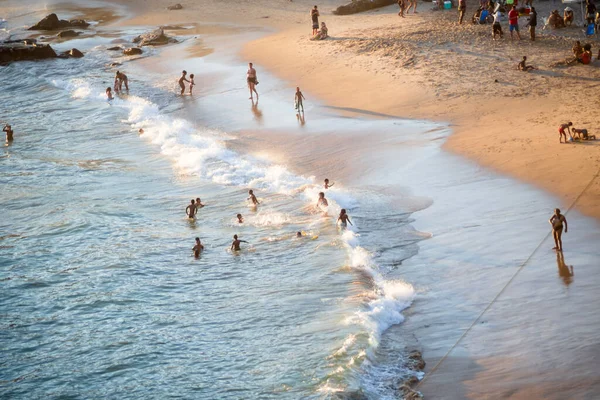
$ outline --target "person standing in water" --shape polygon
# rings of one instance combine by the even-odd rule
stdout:
[[[341,209],[341,210],[340,214],[338,218],[338,223],[339,221],[342,228],[346,228],[347,227],[347,223],[350,223],[350,225],[353,225],[345,209]]]
[[[182,75],[179,80],[179,85],[181,89],[180,95],[183,95],[185,91],[185,86],[184,81],[187,82],[189,82],[190,81],[186,79],[187,71],[183,70],[182,73]]]
[[[196,209],[202,208],[206,205],[202,204],[202,203],[200,198],[198,197],[195,202]]]
[[[119,71],[116,72],[115,81],[119,80],[119,91],[123,90],[122,89],[122,85],[125,84],[125,87],[126,91],[129,91],[128,84],[128,80],[127,76]]]
[[[296,88],[295,99],[295,109],[300,112],[300,108],[302,108],[302,112],[304,112],[303,101],[305,98],[300,90],[300,88],[298,87]]]
[[[327,207],[328,205],[328,201],[326,200],[324,192],[320,192],[319,194],[319,198],[317,203],[317,207],[324,206],[322,207]]]
[[[196,200],[192,199],[190,205],[189,204],[186,208],[186,215],[187,215],[189,219],[195,219],[197,209],[196,206],[195,201]]]
[[[250,200],[254,206],[260,204],[253,192],[253,190],[249,190],[249,198],[248,196],[247,200]]]
[[[194,74],[190,74],[190,79],[189,94],[192,95],[193,86],[195,85],[194,80]]]
[[[194,256],[195,258],[199,258],[200,254],[204,249],[204,247],[201,243],[200,238],[196,237],[195,240],[195,245],[192,250],[193,250]]]
[[[106,91],[107,100],[110,101],[114,99],[111,88],[112,87],[108,87],[107,86]]]
[[[564,230],[566,234],[568,231],[568,226],[566,218],[561,214],[560,209],[556,208],[553,216],[549,219],[549,223],[551,224],[553,232],[553,236],[555,243],[555,247],[552,249],[559,251],[563,251],[562,242],[562,237],[561,239],[563,228],[564,223]]]
[[[253,100],[253,92],[256,93],[257,102],[259,97],[257,90],[256,92],[256,85],[258,84],[256,71],[253,67],[253,63],[249,63],[248,65],[249,67],[247,71],[247,82],[251,97],[249,99]]]
[[[324,188],[327,189],[335,185],[334,184],[334,183],[329,184],[329,180],[327,177],[324,181]]]
[[[240,245],[242,242],[247,243],[247,241],[241,240],[239,240],[237,235],[234,235],[233,238],[234,239],[231,245],[231,248],[229,248],[233,251],[239,251],[241,250]]]
[[[6,124],[3,129],[3,132],[5,132],[6,138],[6,143],[8,144],[12,142],[14,138],[13,135],[14,133],[12,129],[10,124]]]

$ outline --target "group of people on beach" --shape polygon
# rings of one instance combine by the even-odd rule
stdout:
[[[189,84],[189,94],[192,95],[193,93],[193,88],[195,84],[194,81],[194,74],[190,74],[189,77],[189,81],[187,78],[187,71],[183,70],[181,76],[178,81],[181,91],[180,90],[180,95],[184,95],[186,87],[184,82],[188,82]]]
[[[185,211],[187,216],[191,221],[196,219],[198,209],[204,207],[199,197],[191,200]],[[348,224],[353,225],[347,212],[346,209],[341,209],[337,221],[342,229],[346,229]],[[324,192],[320,192],[316,205],[316,209],[323,211],[325,216],[329,205]],[[199,237],[195,237],[195,244],[192,249],[194,257],[198,258],[204,249],[204,247]],[[255,210],[260,203],[252,189],[249,189],[247,200],[253,209]],[[237,251],[241,250],[240,243],[248,243],[245,241],[239,239],[237,234],[233,236],[233,241],[230,247],[230,251]],[[329,179],[325,179],[323,185],[324,189],[330,189],[335,183],[330,183]],[[244,216],[239,212],[236,216],[238,224],[244,224]],[[302,231],[298,231],[295,236],[299,238],[305,235]]]
[[[325,22],[321,22],[321,24],[319,27],[319,18],[320,14],[317,5],[314,5],[313,9],[310,10],[310,13],[312,25],[312,34],[310,40],[323,40],[329,37],[328,33],[328,29]]]
[[[567,132],[569,135],[571,143],[576,139],[585,140],[595,140],[596,136],[592,134],[589,134],[587,129],[578,129],[573,127],[573,122],[569,121],[569,122],[561,124],[558,129],[559,135],[559,143],[563,143],[563,137],[564,139],[564,143],[568,143],[567,140]]]
[[[106,96],[109,101],[114,99],[113,93],[112,89],[114,88],[114,93],[118,94],[123,91],[123,85],[125,86],[125,90],[128,94],[129,90],[128,83],[128,76],[118,70],[115,75],[114,81],[113,88],[107,86],[106,92]]]

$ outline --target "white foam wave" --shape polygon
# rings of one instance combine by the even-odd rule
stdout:
[[[79,78],[75,78],[68,81],[61,80],[57,79],[52,80],[52,82],[55,86],[66,90],[71,92],[71,98],[77,98],[81,99],[91,97],[92,89],[89,83],[84,79]]]

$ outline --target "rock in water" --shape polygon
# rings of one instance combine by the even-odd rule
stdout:
[[[123,50],[123,54],[129,56],[134,55],[138,55],[143,53],[142,49],[135,47],[133,48],[128,48]]]
[[[67,31],[63,31],[57,34],[57,37],[62,38],[66,38],[75,37],[79,35],[80,35],[80,33],[73,30],[65,30]]]
[[[116,46],[112,47],[106,49],[109,51],[119,51],[124,50],[119,46]]]
[[[377,8],[388,6],[397,3],[397,0],[354,0],[350,3],[345,5],[339,6],[335,11],[334,9],[333,14],[340,15],[347,15],[361,12],[366,11]]]
[[[146,33],[137,37],[133,39],[133,43],[138,43],[139,46],[156,45],[164,45],[170,43],[177,43],[177,40],[169,37],[164,34],[164,29],[159,28],[151,32]]]
[[[29,30],[56,30],[66,28],[76,27],[81,28],[86,28],[90,24],[83,20],[69,20],[71,21],[63,20],[59,20],[56,14],[52,13],[44,18],[39,22],[35,25],[29,28]]]
[[[0,63],[6,63],[14,61],[33,60],[52,58],[58,57],[53,49],[48,45],[26,44],[22,42],[20,43],[4,43],[0,44]]]
[[[168,10],[181,10],[183,8],[181,4],[177,3],[177,4],[170,6],[167,7]]]
[[[83,57],[84,55],[82,52],[77,49],[74,48],[67,52],[70,57],[79,58]]]

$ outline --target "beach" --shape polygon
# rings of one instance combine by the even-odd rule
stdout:
[[[26,115],[16,113],[18,103],[29,114],[36,110],[34,92],[49,93],[41,103],[53,109],[60,100],[71,113],[110,126],[113,111],[117,121],[104,138],[98,125],[84,127],[90,138],[80,137],[69,156],[65,137],[52,137],[51,155],[21,154],[14,144],[2,158],[11,194],[1,200],[10,213],[2,231],[2,278],[10,295],[4,303],[10,369],[2,376],[2,392],[17,399],[52,394],[91,397],[104,393],[96,384],[112,379],[115,384],[107,395],[125,398],[158,398],[169,393],[206,398],[357,398],[382,399],[421,395],[430,399],[593,398],[600,393],[600,378],[595,367],[599,338],[594,310],[598,259],[600,141],[558,144],[557,126],[569,120],[595,134],[600,122],[594,115],[599,77],[598,65],[566,67],[554,64],[569,55],[576,28],[558,32],[544,30],[532,44],[522,26],[523,41],[491,40],[491,26],[456,25],[456,11],[430,11],[431,3],[419,3],[419,14],[399,18],[396,5],[349,16],[331,15],[338,2],[318,4],[332,36],[324,41],[309,41],[311,2],[203,2],[183,5],[183,10],[166,11],[171,2],[152,0],[123,5],[119,2],[71,6],[59,3],[34,10],[35,18],[51,12],[98,21],[95,35],[70,41],[86,52],[86,69],[74,69],[85,78],[67,77],[68,65],[40,75],[46,84],[2,112],[24,125]],[[158,26],[181,43],[145,49],[142,58],[112,58],[133,80],[132,95],[117,99],[107,111],[100,92],[115,69],[105,49]],[[39,158],[39,168],[53,185],[39,195],[50,196],[48,225],[35,228],[17,212],[38,199],[27,192],[36,173],[25,160]],[[570,221],[563,254],[553,251],[548,219],[558,206]],[[174,209],[200,191],[208,205],[200,224],[184,223]],[[241,231],[252,250],[234,259],[224,249],[238,228],[233,217],[241,208],[249,223]],[[180,254],[193,236],[200,235],[211,251],[195,264]],[[197,75],[194,96],[175,97],[176,79],[183,68]],[[325,176],[337,184],[325,193],[332,203],[326,217],[311,211]],[[260,101],[250,103],[245,82],[246,63],[252,61],[258,70]],[[66,176],[85,172],[77,181],[87,192],[82,201],[74,192],[67,197],[84,212],[65,207],[60,194],[72,185]],[[27,260],[25,249],[36,239],[44,242],[50,259]],[[357,226],[341,232],[334,226],[340,208],[347,208]],[[243,203],[248,188],[256,188],[266,208],[248,209]],[[51,376],[75,361],[91,360],[95,363],[72,371],[59,381]],[[298,85],[306,97],[306,115],[293,111],[293,93]],[[22,24],[34,19],[9,2],[3,10]],[[72,308],[59,292],[73,286],[81,306]],[[80,353],[70,344],[84,331],[93,338]],[[524,73],[514,68],[523,55],[540,70]],[[39,344],[40,324],[46,324],[51,342]],[[35,367],[24,355],[29,351],[47,361]],[[409,357],[417,351],[424,357],[425,370]],[[298,230],[306,235],[308,244],[287,235]],[[555,5],[538,3],[540,17]],[[19,315],[23,308],[39,318],[39,322]],[[108,329],[94,320],[119,321]],[[83,252],[86,263],[77,262],[72,252]],[[124,357],[111,353],[110,348],[124,347]],[[112,238],[118,250],[113,252],[104,237]],[[66,247],[54,251],[53,237]],[[76,125],[67,124],[68,133],[77,134]],[[108,255],[94,258],[93,247]],[[17,81],[17,69],[4,69]],[[84,316],[85,327],[78,326],[77,317]],[[119,203],[115,211],[102,205]],[[136,332],[127,319],[141,325]],[[401,387],[409,381],[414,392]],[[43,132],[44,120],[34,123]]]

